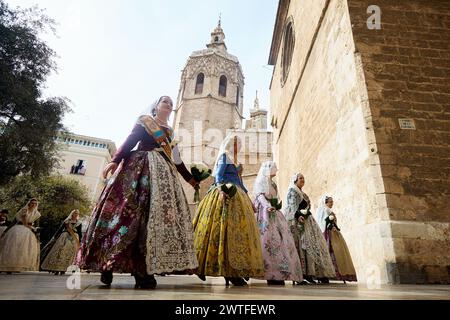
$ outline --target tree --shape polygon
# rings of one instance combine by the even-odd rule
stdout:
[[[59,132],[65,132],[62,120],[65,113],[70,111],[67,98],[56,97],[44,99],[42,95],[42,89],[47,78],[52,71],[56,71],[56,66],[54,62],[55,52],[40,38],[40,34],[49,30],[54,31],[54,22],[36,7],[28,9],[10,9],[4,1],[0,0],[0,168],[0,186],[5,184],[13,178],[21,174],[29,174],[35,178],[49,174],[54,166],[58,163],[56,138]]]
[[[0,188],[0,201],[2,209],[8,209],[10,212],[10,220],[14,217],[16,212],[26,204],[29,199],[33,197],[38,199],[39,203],[39,210],[42,215],[39,221],[39,225],[42,229],[40,236],[41,243],[45,245],[50,239],[64,219],[65,219],[74,208],[80,210],[80,215],[85,216],[90,214],[92,208],[92,204],[88,196],[88,192],[85,186],[74,180],[58,175],[54,175],[37,179],[30,176],[20,176],[15,178],[6,186]]]

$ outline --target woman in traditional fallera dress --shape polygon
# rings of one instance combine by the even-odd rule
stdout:
[[[357,281],[356,272],[352,261],[351,256],[344,238],[341,233],[337,223],[337,218],[334,212],[331,210],[334,203],[332,197],[325,195],[320,199],[319,208],[317,212],[317,220],[320,227],[326,240],[336,273],[336,279],[344,281]]]
[[[105,178],[109,172],[113,174],[103,191],[93,211],[90,223],[77,256],[77,264],[83,269],[102,272],[101,281],[107,285],[112,284],[113,272],[132,273],[136,281],[136,288],[147,288],[154,289],[157,284],[153,274],[180,272],[192,273],[198,266],[194,248],[191,216],[186,198],[177,174],[177,170],[192,186],[198,185],[181,160],[178,148],[172,145],[173,131],[167,123],[173,107],[171,97],[164,96],[152,104],[150,112],[140,117],[128,138],[115,154],[111,162],[104,170]],[[139,143],[137,151],[131,150]]]
[[[286,280],[301,282],[303,278],[301,265],[294,241],[287,222],[281,211],[277,210],[274,206],[280,205],[278,197],[277,186],[272,179],[276,176],[277,168],[275,162],[267,161],[262,164],[255,182],[253,191],[255,199],[253,203],[256,210],[256,218],[260,231],[261,241],[265,270],[265,274],[264,278],[269,285],[284,285]]]
[[[304,175],[298,173],[293,176],[287,194],[284,210],[284,214],[290,225],[290,227],[302,265],[304,279],[311,283],[315,283],[313,278],[317,278],[322,283],[328,283],[330,278],[335,277],[335,272],[325,240],[317,223],[312,216],[310,211],[311,205],[309,197],[302,190],[305,183]]]
[[[8,220],[8,215],[9,211],[5,209],[3,209],[0,213],[0,238],[1,236],[10,224],[10,223]]]
[[[56,276],[58,273],[62,275],[67,271],[68,267],[72,265],[75,257],[80,245],[81,235],[81,223],[79,220],[79,210],[73,210],[65,220],[47,245],[42,249],[41,256],[41,269],[47,271],[54,272]]]
[[[36,235],[36,229],[33,225],[41,215],[37,208],[39,204],[37,199],[33,198],[28,201],[27,205],[17,212],[15,219],[15,223],[10,226],[2,235],[0,239],[0,271],[8,272],[37,271],[39,270],[39,258],[40,244]]]
[[[224,276],[227,286],[230,281],[233,285],[242,286],[246,284],[244,278],[264,276],[264,267],[259,232],[255,218],[252,204],[238,171],[242,167],[237,165],[237,153],[240,148],[240,140],[234,135],[229,135],[221,145],[214,169],[213,174],[215,178],[215,182],[199,205],[193,222],[194,230],[194,241],[199,262],[198,275],[204,281],[206,276]]]

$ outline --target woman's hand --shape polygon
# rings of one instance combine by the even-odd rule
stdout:
[[[302,216],[301,215],[298,219],[299,222],[303,224],[305,222],[305,218]]]
[[[106,179],[108,175],[109,171],[113,175],[117,169],[118,165],[117,163],[111,162],[105,167],[103,171],[103,175],[104,179]]]
[[[201,184],[193,178],[191,178],[188,182],[191,186],[195,188]]]

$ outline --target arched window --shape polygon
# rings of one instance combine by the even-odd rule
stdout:
[[[295,39],[292,18],[287,24],[285,28],[284,35],[283,44],[282,59],[281,63],[282,71],[282,76],[281,81],[283,85],[286,81],[288,76],[292,59],[295,43]]]
[[[195,89],[195,94],[202,94],[203,90],[204,80],[204,75],[203,73],[199,73],[197,77]]]
[[[219,96],[221,96],[226,97],[227,85],[227,80],[226,76],[222,75],[220,78],[219,87]]]
[[[236,106],[239,106],[240,90],[239,86],[237,86],[236,97]]]
[[[219,37],[217,36],[216,35],[214,39],[216,43],[217,42],[219,41]]]

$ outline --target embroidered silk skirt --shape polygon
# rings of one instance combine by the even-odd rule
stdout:
[[[69,266],[73,264],[76,255],[77,249],[77,244],[75,239],[67,232],[62,232],[51,248],[47,256],[45,256],[41,265],[41,269],[47,271],[51,271],[66,272]],[[77,239],[78,241],[78,235],[76,234]]]
[[[235,195],[225,204],[220,195],[220,188],[214,186],[200,203],[193,222],[194,230],[194,242],[199,263],[198,274],[210,276],[241,277],[264,277],[264,267],[259,232],[254,215],[252,204],[250,199],[244,191],[238,187]]]
[[[92,218],[76,258],[77,263],[81,269],[96,271],[111,270],[115,272],[149,274],[167,273],[196,269],[197,263],[193,241],[193,233],[190,213],[186,197],[176,171],[157,151],[138,151],[132,153],[128,160],[122,163],[105,187],[92,214]]]
[[[340,231],[325,230],[325,232],[323,233],[328,245],[329,251],[335,268],[336,274],[336,279],[346,281],[357,281],[356,272],[352,261],[351,256],[346,243]]]
[[[254,205],[257,210],[256,217],[260,233],[262,250],[263,254],[265,270],[264,280],[290,280],[299,282],[303,280],[303,274],[301,264],[293,238],[287,222],[283,214],[278,210],[270,213],[267,211],[269,207],[262,194],[253,201]]]
[[[312,216],[309,216],[305,221],[303,225],[292,221],[290,227],[301,262],[304,275],[309,276],[313,276],[317,278],[321,278],[325,277],[330,278],[335,278],[335,270],[326,243],[319,226]]]
[[[0,271],[10,272],[33,271],[39,271],[39,262],[40,244],[35,234],[28,228],[21,224],[17,224],[10,229],[5,233],[4,233],[0,239]]]

